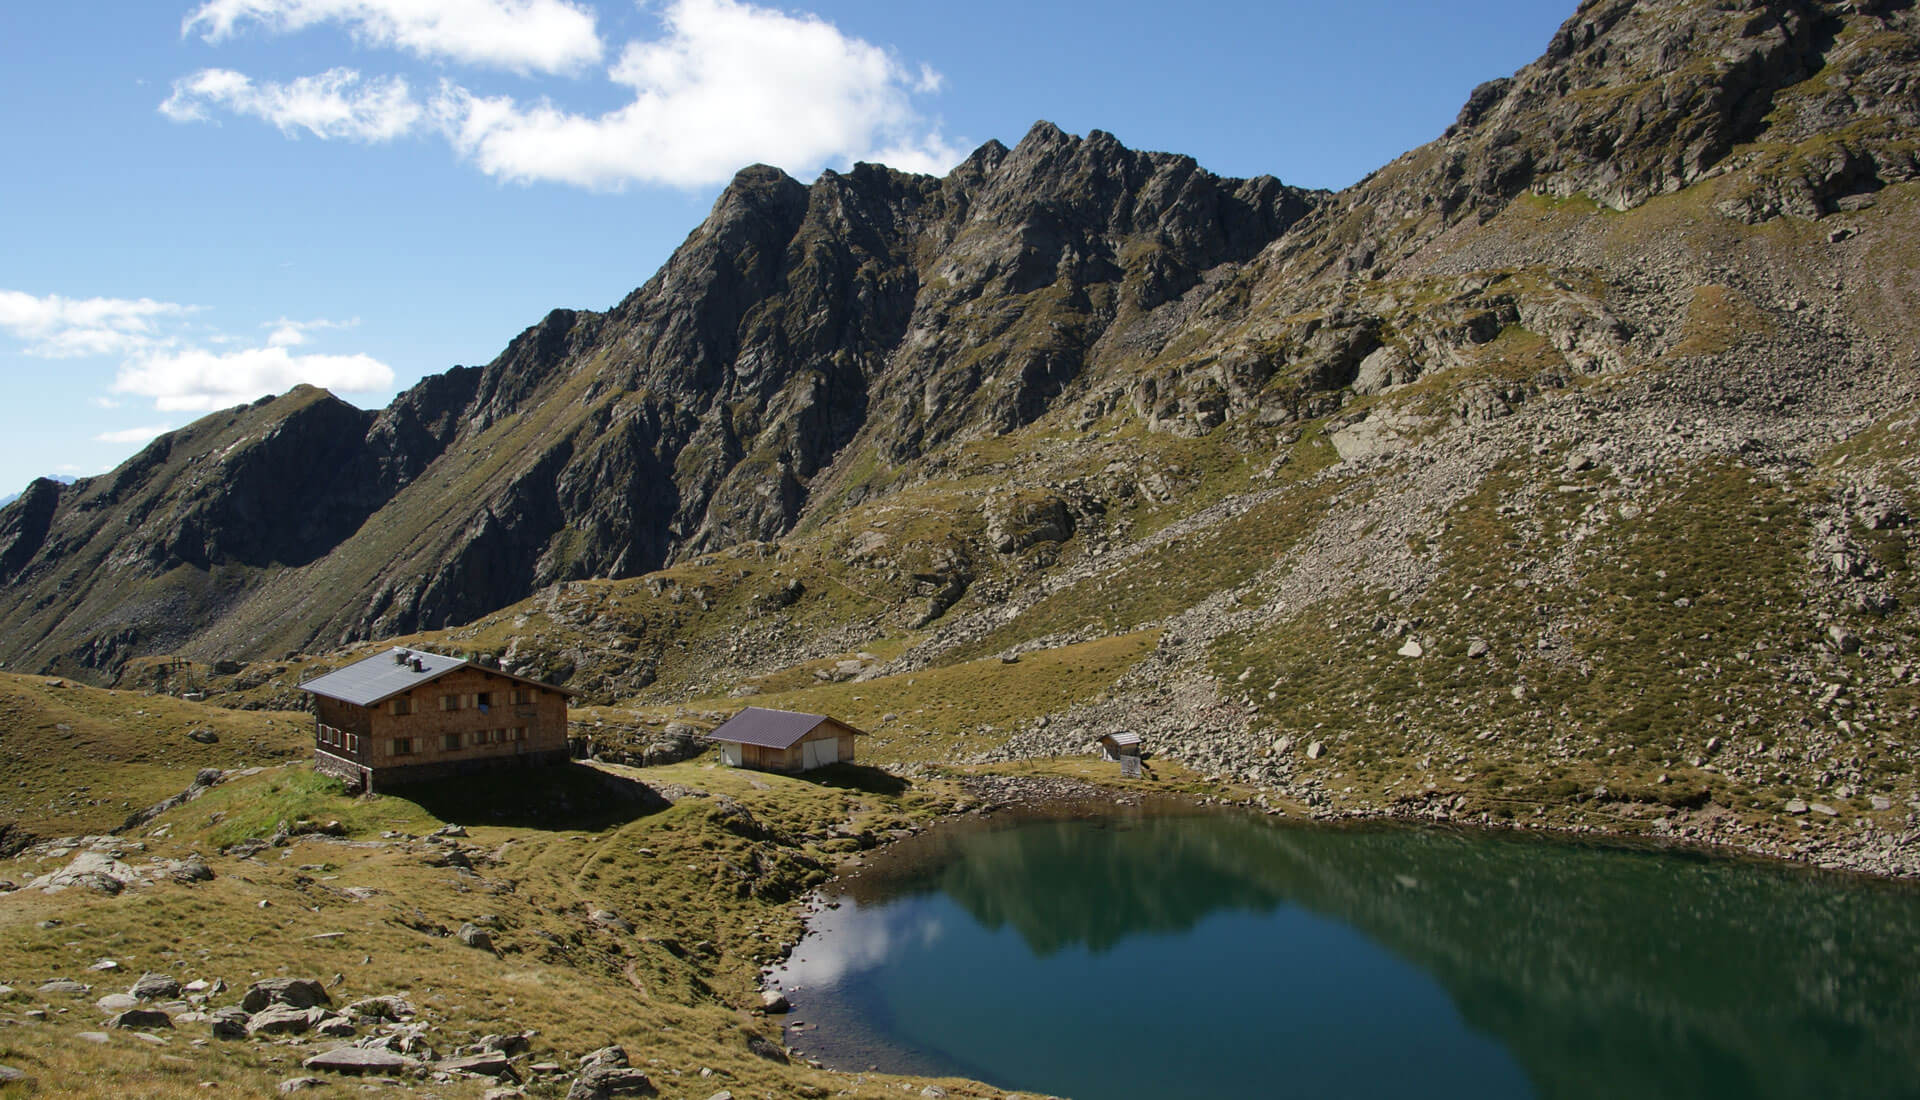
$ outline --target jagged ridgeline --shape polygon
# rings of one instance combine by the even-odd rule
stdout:
[[[989,142],[942,179],[863,164],[804,185],[767,166],[744,169],[662,270],[607,313],[555,310],[484,367],[456,367],[367,412],[305,386],[170,432],[114,472],[67,486],[40,480],[0,513],[0,654],[9,668],[114,678],[133,657],[158,653],[241,660],[470,623],[563,581],[639,576],[761,542],[833,563],[861,599],[819,614],[782,660],[844,652],[885,631],[914,631],[922,663],[1040,639],[1084,640],[1180,622],[1216,595],[1245,590],[1279,623],[1325,596],[1375,591],[1403,601],[1434,584],[1446,511],[1544,453],[1532,410],[1590,399],[1646,414],[1590,423],[1585,450],[1628,461],[1650,423],[1688,426],[1667,467],[1692,470],[1704,458],[1802,466],[1901,407],[1913,378],[1919,44],[1911,4],[1588,0],[1532,66],[1476,89],[1448,132],[1338,194],[1212,175],[1186,156],[1132,151],[1101,131],[1077,138],[1041,122],[1012,149]],[[1363,484],[1373,512],[1338,515],[1342,531],[1399,531],[1379,559],[1285,556],[1326,542],[1339,498]],[[1112,560],[1153,567],[1178,590],[1148,599],[1129,586],[1072,603]],[[789,575],[773,588],[775,605],[820,594]],[[740,641],[714,629],[699,640],[718,661]],[[1904,468],[1900,447],[1856,460]],[[1221,629],[1198,622],[1182,636],[1209,645]]]
[[[39,481],[5,514],[0,554],[9,660],[37,666],[65,660],[100,671],[154,648],[257,653],[464,622],[560,580],[639,575],[690,553],[781,535],[858,467],[900,466],[953,439],[996,436],[1034,422],[1088,380],[1103,334],[1140,331],[1223,264],[1245,262],[1325,199],[1269,180],[1222,180],[1183,157],[1132,152],[1104,133],[1076,140],[1043,123],[1014,150],[989,143],[943,180],[866,165],[804,185],[767,166],[743,170],[662,271],[607,314],[556,310],[488,365],[430,377],[380,412],[363,412],[311,388],[211,416],[160,439],[116,472],[67,488]]]

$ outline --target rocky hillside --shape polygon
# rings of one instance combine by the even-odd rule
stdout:
[[[238,702],[273,703],[287,652],[415,631],[430,645],[500,651],[511,666],[567,681],[595,701],[719,708],[740,695],[833,707],[876,730],[876,753],[903,761],[1074,752],[1111,724],[1150,729],[1162,750],[1312,808],[1525,817],[1577,804],[1590,819],[1799,850],[1830,843],[1892,869],[1919,865],[1904,833],[1916,754],[1900,732],[1920,712],[1908,495],[1915,471],[1920,15],[1892,2],[1588,0],[1530,67],[1476,90],[1449,131],[1338,195],[1211,176],[1189,160],[1038,125],[1013,149],[990,143],[942,180],[866,166],[804,186],[765,167],[743,171],[665,269],[607,314],[554,312],[487,366],[434,377],[377,414],[305,390],[212,417],[163,439],[116,473],[65,488],[42,482],[0,513],[0,654],[13,666],[112,679],[143,653],[254,663],[209,681]]]
[[[1093,347],[1109,329],[1132,330],[1222,266],[1249,259],[1324,199],[1268,180],[1221,180],[1182,157],[1131,152],[1103,133],[1076,140],[1043,123],[1014,151],[990,143],[943,181],[867,166],[805,186],[764,166],[744,170],[662,271],[608,314],[557,311],[514,341],[491,365],[432,377],[375,414],[308,390],[210,417],[159,440],[119,471],[67,488],[40,481],[0,517],[0,570],[9,661],[112,672],[132,654],[165,650],[240,656],[465,621],[560,580],[641,575],[688,553],[787,533],[824,480],[861,462],[910,460],[953,438],[993,436],[1035,421],[1087,370]]]

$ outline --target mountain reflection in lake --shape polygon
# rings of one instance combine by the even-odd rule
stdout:
[[[1908,887],[1687,855],[1436,831],[1284,828],[1250,816],[1204,815],[1031,822],[929,833],[844,885],[841,908],[821,914],[779,979],[797,1005],[789,1042],[839,1068],[965,1076],[1086,1099],[1215,1095],[1548,1097],[1920,1097],[1920,893]]]

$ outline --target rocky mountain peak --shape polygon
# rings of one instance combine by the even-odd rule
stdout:
[[[1539,61],[1473,91],[1449,131],[1338,195],[1210,173],[1188,156],[1132,149],[1104,130],[1076,136],[1042,120],[1012,147],[989,141],[941,179],[862,163],[804,184],[768,165],[743,168],[661,270],[608,312],[557,309],[515,337],[493,362],[428,378],[376,413],[307,390],[215,415],[163,439],[109,476],[63,490],[38,486],[0,513],[0,633],[3,659],[109,666],[141,648],[296,647],[465,622],[558,581],[633,575],[747,542],[776,539],[936,479],[963,444],[1007,437],[1041,421],[1058,431],[1102,425],[1201,438],[1226,428],[1233,447],[1255,449],[1427,375],[1472,366],[1507,333],[1540,341],[1542,360],[1456,400],[1459,419],[1496,418],[1540,387],[1624,366],[1672,321],[1591,272],[1485,273],[1538,265],[1537,255],[1468,253],[1507,216],[1582,194],[1623,212],[1691,188],[1727,224],[1862,209],[1878,190],[1920,175],[1919,47],[1912,4],[1799,0],[1588,0],[1558,32]],[[959,566],[942,569],[939,591],[964,592]],[[109,580],[82,591],[68,581],[81,572]],[[1057,521],[1066,503],[1025,501]],[[1413,285],[1436,270],[1452,282]]]

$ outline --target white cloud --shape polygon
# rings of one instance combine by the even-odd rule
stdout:
[[[302,77],[287,83],[257,82],[233,70],[207,69],[175,81],[171,96],[161,104],[160,111],[176,121],[207,121],[213,108],[265,120],[292,137],[301,129],[318,137],[374,142],[391,140],[409,133],[425,117],[421,104],[415,100],[405,80],[398,77],[365,79],[355,70],[337,67],[315,76]]]
[[[158,322],[193,312],[191,307],[151,299],[67,298],[57,295],[37,296],[14,290],[0,290],[0,329],[26,342],[28,353],[39,357],[64,358],[126,353],[151,347],[161,340]]]
[[[122,361],[110,392],[151,399],[159,411],[212,410],[282,392],[302,382],[350,393],[377,392],[392,386],[394,370],[367,355],[292,354],[287,348],[307,341],[311,332],[355,327],[359,320],[274,321],[268,324],[267,346],[210,351],[205,346],[228,347],[238,343],[226,334],[192,328],[185,320],[200,308],[150,299],[70,298],[0,289],[0,331],[21,340],[28,355],[59,358],[114,356]],[[167,429],[137,428],[98,437],[102,442],[131,442]],[[120,408],[122,401],[103,394],[92,401],[104,409]]]
[[[313,331],[351,328],[359,324],[358,318],[346,321],[319,320],[300,322],[282,318],[265,326],[272,329],[267,338],[268,347],[294,347],[307,343]]]
[[[168,431],[172,430],[170,425],[154,425],[104,432],[95,436],[96,441],[117,444],[126,444],[145,443]]]
[[[475,94],[448,78],[429,107],[397,76],[369,77],[345,67],[287,82],[258,81],[233,70],[207,69],[178,80],[160,110],[177,121],[205,121],[221,112],[267,120],[287,134],[375,142],[437,127],[456,150],[489,176],[520,183],[553,182],[609,191],[634,183],[701,186],[726,180],[747,164],[767,161],[803,177],[831,164],[874,159],[912,172],[943,173],[964,157],[917,109],[913,97],[937,94],[944,78],[926,64],[909,69],[885,49],[844,33],[816,15],[784,12],[739,0],[663,0],[658,38],[628,43],[606,76],[632,96],[626,106],[598,115],[576,113],[550,100]],[[501,54],[470,45],[454,49],[452,27],[463,18],[525,21],[527,37],[570,12],[591,24],[591,13],[558,0],[206,0],[186,22],[217,41],[250,20],[284,31],[329,21],[348,23],[370,40],[455,59],[500,62]]]
[[[574,72],[601,59],[603,52],[591,7],[565,0],[206,0],[183,21],[182,34],[199,31],[212,43],[232,36],[243,23],[257,23],[271,33],[288,33],[327,23],[345,25],[361,43],[402,50],[423,57],[525,72]]]
[[[341,392],[371,392],[385,389],[393,384],[394,372],[386,365],[366,355],[293,355],[284,347],[266,347],[219,353],[196,349],[142,358],[122,365],[111,390],[151,398],[159,411],[212,410],[280,393],[302,382]]]
[[[594,118],[568,112],[544,100],[526,107],[509,97],[480,97],[448,82],[433,106],[455,147],[488,174],[516,182],[551,181],[612,190],[633,182],[691,186],[724,180],[752,161],[766,161],[803,174],[834,161],[880,158],[916,170],[943,172],[963,157],[918,115],[910,95],[939,87],[940,75],[925,67],[911,73],[885,51],[808,14],[790,14],[733,0],[669,0],[662,13],[663,37],[629,44],[608,75],[635,94],[632,103]]]

